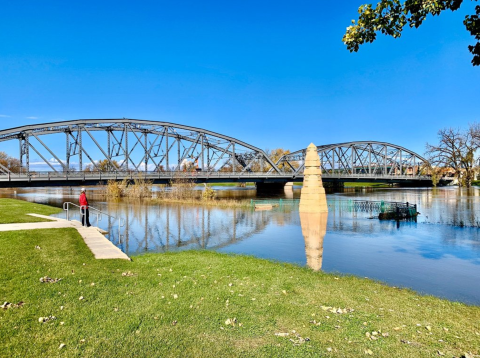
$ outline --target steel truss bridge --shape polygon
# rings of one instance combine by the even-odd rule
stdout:
[[[0,160],[0,187],[42,186],[55,185],[89,185],[109,180],[134,179],[139,177],[151,180],[155,183],[167,183],[176,178],[190,177],[197,182],[234,182],[283,183],[303,180],[303,166],[306,150],[302,149],[284,156],[274,163],[263,150],[235,138],[199,128],[171,123],[122,118],[118,119],[88,119],[29,125],[0,131],[0,151],[15,159],[8,162]],[[417,154],[405,148],[388,143],[371,141],[361,141],[318,146],[324,182],[371,181],[425,185],[431,185],[431,178],[422,173],[428,162]]]

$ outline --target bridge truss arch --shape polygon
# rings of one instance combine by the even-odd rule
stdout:
[[[234,138],[200,128],[164,122],[121,118],[123,119],[84,119],[24,126],[0,131],[0,151],[4,151],[10,156],[18,159],[20,163],[20,172],[28,174],[34,171],[42,171],[59,172],[92,171],[129,172],[197,170],[205,173],[222,171],[238,173],[249,172],[253,166],[270,169],[278,174],[278,169],[263,150]],[[0,164],[0,173],[11,173],[12,169]],[[18,142],[14,151],[17,155],[11,153],[14,141]],[[10,144],[9,149],[4,150],[5,144]]]
[[[425,177],[425,172],[429,162],[424,158],[416,153],[401,146],[385,142],[371,141],[356,141],[349,142],[316,146],[320,157],[322,173],[323,177],[347,177],[360,176],[386,178],[411,176],[413,178]],[[284,172],[290,172],[296,175],[303,173],[306,149],[302,149],[285,155],[278,160],[276,164],[279,169]]]

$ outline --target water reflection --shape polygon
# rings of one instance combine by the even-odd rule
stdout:
[[[327,228],[328,213],[312,213],[300,212],[300,219],[302,232],[305,242],[305,249],[307,266],[316,271],[321,271],[323,259],[323,243]]]
[[[451,187],[443,187],[441,188],[420,188],[404,189],[400,188],[382,189],[378,189],[373,192],[360,192],[360,191],[340,193],[334,194],[333,197],[344,199],[347,198],[356,199],[394,201],[407,202],[418,204],[418,209],[421,214],[418,218],[418,222],[433,224],[443,224],[462,227],[480,227],[479,207],[480,203],[480,187],[467,188]]]
[[[104,228],[109,232],[108,236],[110,240],[128,254],[133,255],[149,252],[162,252],[192,249],[220,249],[251,237],[261,232],[270,224],[278,226],[285,225],[285,221],[298,223],[298,218],[288,215],[294,208],[286,208],[280,212],[253,212],[253,210],[233,208],[229,209],[203,206],[169,205],[146,205],[141,202],[131,202],[127,205],[123,202],[106,202],[98,205],[115,217],[123,217],[126,225],[119,236],[113,226]],[[107,224],[101,222],[100,226]]]

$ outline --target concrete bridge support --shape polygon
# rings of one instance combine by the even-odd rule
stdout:
[[[285,191],[293,191],[293,182],[288,182],[284,184],[284,187]]]
[[[286,198],[289,199],[293,199],[293,182],[287,182],[284,186],[284,193]]]

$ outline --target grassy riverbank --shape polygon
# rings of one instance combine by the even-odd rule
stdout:
[[[230,357],[237,356],[260,357],[349,357],[373,355],[379,357],[430,357],[440,355],[460,357],[466,353],[480,354],[480,308],[417,294],[408,290],[389,287],[366,279],[313,272],[305,268],[248,257],[228,255],[204,251],[145,255],[133,258],[133,262],[118,260],[95,260],[77,232],[72,229],[0,232],[0,300],[20,305],[0,310],[0,356],[11,357],[61,356],[70,357],[134,357]],[[63,279],[56,283],[41,283],[39,279],[45,276]],[[24,211],[31,212],[35,204],[23,203]],[[0,218],[8,206],[0,205]],[[56,317],[41,323],[39,317]],[[337,313],[331,312],[328,306],[337,308]]]
[[[29,213],[35,213],[45,215],[49,215],[61,212],[61,209],[39,204],[28,203],[24,201],[4,198],[0,198],[0,224],[15,223],[38,222],[43,222],[48,220],[27,215]]]

